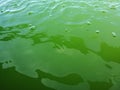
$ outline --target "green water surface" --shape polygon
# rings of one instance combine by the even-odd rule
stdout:
[[[0,90],[120,90],[120,0],[0,0]]]

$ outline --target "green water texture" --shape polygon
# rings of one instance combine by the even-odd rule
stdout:
[[[0,90],[120,90],[120,0],[0,0]]]

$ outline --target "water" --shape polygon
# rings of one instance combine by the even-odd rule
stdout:
[[[120,54],[120,32],[119,28],[120,18],[120,0],[0,0],[0,86],[2,90],[15,89],[24,90],[28,89],[29,90],[37,89],[35,90],[120,90]]]

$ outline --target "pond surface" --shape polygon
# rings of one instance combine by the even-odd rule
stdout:
[[[0,89],[3,90],[50,90],[120,90],[120,0],[0,0]]]

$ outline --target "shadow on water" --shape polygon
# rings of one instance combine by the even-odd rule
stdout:
[[[14,39],[18,37],[22,38],[29,39],[33,40],[33,45],[50,42],[54,44],[54,47],[52,48],[57,48],[66,47],[71,49],[75,49],[80,51],[81,53],[85,54],[85,55],[89,53],[89,51],[90,51],[100,56],[106,61],[110,61],[120,63],[120,58],[119,54],[120,52],[120,48],[116,48],[108,45],[107,43],[103,42],[101,43],[100,47],[101,47],[99,52],[94,51],[88,48],[87,47],[85,44],[83,39],[79,37],[71,36],[69,38],[65,38],[65,36],[63,35],[58,35],[50,36],[46,33],[44,32],[40,32],[36,34],[33,32],[35,31],[33,27],[31,28],[30,29],[31,25],[26,24],[23,24],[19,25],[11,27],[0,27],[0,41],[8,41]],[[72,85],[76,85],[80,83],[84,82],[84,78],[83,80],[80,75],[76,74],[70,74],[66,76],[62,77],[57,77],[45,72],[38,70],[35,71],[39,74],[39,78],[31,78],[23,75],[15,71],[15,68],[11,68],[3,70],[2,68],[2,64],[0,64],[0,78],[2,82],[1,81],[1,86],[4,90],[8,90],[9,88],[13,88],[17,89],[19,86],[19,89],[23,90],[23,86],[25,90],[26,89],[34,90],[32,89],[43,90],[55,90],[46,86],[42,84],[41,79],[46,78],[65,84]],[[101,82],[97,81],[93,82],[92,81],[88,81],[91,90],[109,90],[113,85],[111,80],[107,82]],[[24,33],[23,35],[22,31],[26,31]],[[109,67],[108,65],[107,67]]]
[[[72,36],[72,38],[71,36],[69,40],[66,40],[63,35],[59,35],[55,36],[52,36],[50,37],[49,42],[53,42],[54,43],[56,48],[64,47],[64,46],[71,49],[75,49],[80,51],[85,54],[89,53],[88,52],[88,50],[85,45],[83,40],[81,38]]]
[[[41,80],[45,78],[46,78],[57,81],[58,82],[65,84],[72,85],[76,85],[84,81],[83,80],[80,76],[81,75],[76,74],[72,74],[62,77],[58,77],[54,76],[51,74],[38,70],[35,71],[39,74],[39,77],[37,78],[31,78],[27,76],[21,74],[14,70],[16,69],[13,67],[12,67],[8,69],[2,69],[2,65],[0,62],[0,81],[1,81],[0,85],[3,90],[15,89],[24,90],[28,89],[31,90],[35,89],[36,90],[56,90],[51,88],[45,86],[45,85],[42,84]]]
[[[119,56],[120,52],[120,47],[114,47],[110,46],[104,42],[101,44],[101,49],[99,53],[98,53],[103,59],[107,61],[111,61],[115,62],[120,63],[120,54]]]
[[[110,61],[120,63],[120,54],[119,56],[120,51],[120,47],[114,47],[110,46],[106,43],[105,42],[101,42],[100,49],[100,50],[101,51],[97,52],[93,50],[88,48],[85,44],[83,39],[79,37],[71,36],[69,36],[69,39],[65,38],[65,36],[64,35],[60,35],[48,36],[48,34],[44,32],[42,32],[34,33],[35,29],[32,25],[26,24],[20,24],[22,25],[18,25],[9,27],[0,27],[0,41],[8,41],[14,39],[18,37],[29,39],[32,39],[33,41],[33,45],[39,44],[42,43],[52,42],[54,44],[54,48],[60,48],[65,46],[66,47],[71,49],[75,49],[78,50],[84,54],[88,54],[89,52],[90,51],[100,56],[106,61]]]
[[[90,86],[90,90],[110,90],[110,89],[113,85],[112,81],[110,79],[109,82],[99,82],[95,81],[97,82],[88,81],[88,82]]]
[[[33,89],[38,90],[56,90],[51,88],[50,88],[43,85],[41,82],[42,77],[39,77],[39,79],[37,78],[31,78],[27,76],[25,76],[21,74],[14,70],[16,69],[14,67],[7,69],[2,69],[2,64],[0,64],[0,89],[3,90],[11,90],[9,89],[18,90],[35,90]]]
[[[38,72],[39,76],[40,77],[44,78],[48,78],[55,81],[65,84],[72,85],[76,85],[82,82],[83,82],[83,80],[81,76],[77,74],[73,73],[68,75],[64,77],[56,77],[48,73],[43,72],[39,70],[35,70]]]
[[[12,67],[8,69],[2,69],[2,64],[0,63],[0,88],[4,90],[8,90],[10,89],[17,90],[15,89],[20,90],[27,90],[25,89],[34,90],[32,89],[39,90],[56,90],[54,89],[53,89],[44,85],[45,84],[42,84],[41,80],[46,78],[52,80],[65,84],[72,85],[76,85],[80,83],[84,82],[82,78],[81,79],[80,75],[76,74],[70,74],[66,76],[62,77],[57,77],[45,72],[38,70],[35,71],[38,73],[39,77],[37,78],[32,78],[24,75],[17,72],[14,67]],[[109,90],[113,85],[110,79],[109,82],[100,82],[94,81],[96,82],[92,81],[88,81],[90,88],[90,90]]]

